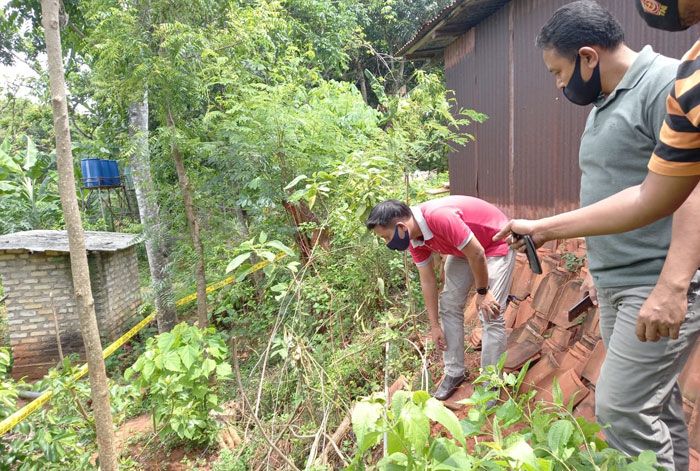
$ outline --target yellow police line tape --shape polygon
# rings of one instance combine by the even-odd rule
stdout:
[[[33,413],[38,410],[50,400],[53,394],[52,390],[47,390],[37,398],[0,422],[0,436],[2,436]],[[156,315],[154,311],[143,319],[118,339],[103,350],[103,360],[111,355],[135,335],[145,326],[155,319]],[[210,285],[206,288],[206,292],[210,293],[234,282],[236,278],[235,276],[231,276]],[[183,306],[196,299],[196,292],[176,301],[176,306]],[[74,375],[72,379],[77,380],[83,377],[88,371],[87,363],[84,363]],[[250,268],[248,273],[255,272],[263,268],[271,262],[267,260],[264,260],[257,263]],[[285,256],[285,253],[281,253],[276,256],[275,261]]]

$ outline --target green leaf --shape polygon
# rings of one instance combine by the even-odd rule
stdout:
[[[220,363],[216,368],[216,374],[218,379],[224,379],[229,377],[232,375],[232,371],[231,366],[227,363]]]
[[[0,194],[11,194],[15,193],[20,190],[20,187],[14,183],[6,181],[0,181]]]
[[[430,398],[425,404],[425,414],[432,420],[437,422],[447,429],[453,437],[464,446],[466,445],[466,441],[458,419],[455,414],[444,406],[441,402],[434,398]]]
[[[553,378],[552,395],[554,404],[559,405],[563,405],[563,394],[560,386],[558,381],[556,377]]]
[[[526,471],[538,471],[539,467],[537,461],[533,448],[521,437],[518,441],[504,450],[504,455],[509,458],[513,469],[523,469]]]
[[[265,259],[269,262],[273,262],[274,261],[276,257],[275,256],[272,252],[268,251],[261,251],[257,253],[259,254],[258,255]]]
[[[651,450],[646,450],[637,457],[635,462],[630,463],[625,467],[625,471],[650,471],[658,469],[658,463],[655,455]]]
[[[418,391],[413,392],[412,397],[413,402],[418,405],[422,405],[426,403],[431,397],[427,391],[418,390]]]
[[[385,457],[377,463],[378,468],[384,471],[403,471],[407,469],[408,457],[403,453],[399,452],[395,452]]]
[[[436,471],[441,471],[445,470],[454,471],[468,471],[472,469],[473,465],[473,459],[467,455],[465,450],[461,449],[451,455],[443,461],[438,462],[434,460],[430,469]]]
[[[124,378],[126,381],[130,381],[133,376],[135,373],[136,372],[132,369],[134,368],[127,368],[124,372]]]
[[[397,390],[392,397],[390,407],[394,417],[399,417],[403,407],[407,402],[411,400],[412,395],[410,392],[403,390]]]
[[[284,187],[284,190],[289,190],[295,186],[301,181],[307,178],[309,178],[305,175],[300,175],[296,177],[288,184],[288,185]]]
[[[402,426],[405,439],[409,441],[415,450],[419,452],[424,448],[428,440],[430,433],[430,423],[428,418],[423,412],[420,407],[408,401],[401,410],[399,420]]]
[[[233,271],[237,268],[244,262],[249,259],[252,253],[250,252],[245,252],[247,253],[240,254],[236,257],[228,264],[226,269],[226,273],[229,273]]]
[[[0,148],[0,168],[1,168],[11,173],[20,174],[20,176],[23,172],[22,167],[15,162],[14,160],[4,149]]]
[[[214,371],[216,368],[216,363],[213,359],[209,358],[208,358],[206,359],[205,359],[202,366],[204,375],[208,377],[210,373]]]
[[[29,171],[33,168],[37,161],[37,157],[38,153],[37,149],[32,139],[28,136],[26,136],[27,141],[27,145],[25,157],[25,161],[23,166],[25,171]]]
[[[597,433],[604,429],[598,423],[594,422],[590,422],[583,417],[576,417],[576,421],[579,427],[583,433],[583,441],[587,443],[593,440]]]
[[[258,239],[260,244],[265,244],[265,243],[267,240],[267,234],[265,231],[261,231],[261,232]]]
[[[521,419],[522,415],[520,408],[513,398],[509,398],[506,402],[499,406],[496,412],[496,416],[501,420],[504,427],[508,427],[516,422]]]
[[[549,430],[547,437],[547,443],[550,449],[554,452],[562,450],[568,443],[573,433],[574,429],[573,424],[567,420],[559,420],[554,422]]]
[[[380,437],[378,422],[382,416],[383,410],[382,404],[366,401],[361,401],[355,405],[352,411],[351,420],[358,447],[358,451],[361,455],[370,448],[377,444]]]
[[[197,357],[197,353],[195,349],[190,345],[186,345],[178,350],[182,363],[186,370],[190,370],[189,369],[195,361]]]
[[[167,370],[174,372],[182,372],[181,364],[181,360],[178,352],[174,351],[169,351],[163,355],[163,367]]]
[[[379,292],[381,296],[384,296],[385,294],[385,284],[383,278],[379,277],[377,279],[377,287]]]
[[[148,381],[149,379],[152,375],[155,370],[155,365],[153,361],[148,360],[144,362],[142,373],[144,380]]]
[[[294,256],[295,254],[293,250],[281,242],[277,240],[274,240],[267,242],[267,246],[274,248],[290,256]]]
[[[175,335],[171,332],[166,332],[158,335],[157,340],[158,349],[162,351],[160,352],[164,352],[169,351],[175,340]]]
[[[654,465],[658,464],[657,459],[655,453],[649,450],[644,450],[638,457],[638,462],[642,464],[653,465]]]

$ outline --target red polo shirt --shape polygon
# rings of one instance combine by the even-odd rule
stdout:
[[[496,206],[477,198],[456,195],[429,201],[412,208],[412,213],[423,235],[422,240],[412,240],[409,249],[416,265],[421,266],[426,265],[430,260],[433,251],[445,255],[464,256],[461,250],[468,244],[472,237],[476,238],[484,248],[486,257],[503,256],[508,253],[509,248],[505,241],[493,242],[492,238],[509,220]]]

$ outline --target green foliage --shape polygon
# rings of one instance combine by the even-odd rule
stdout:
[[[262,231],[256,239],[251,239],[244,242],[233,252],[238,254],[227,264],[226,273],[235,272],[237,281],[241,281],[255,269],[255,260],[266,261],[269,263],[264,267],[269,279],[276,267],[275,263],[284,256],[295,256],[294,251],[278,240],[268,240],[267,232]],[[282,265],[293,274],[297,271],[299,263],[285,260]],[[273,291],[280,293],[286,291],[286,285],[282,283],[273,287]]]
[[[160,436],[165,440],[173,439],[195,443],[210,443],[215,437],[216,425],[209,413],[219,409],[220,399],[217,391],[223,381],[231,378],[231,367],[227,361],[228,353],[223,337],[212,328],[202,330],[182,322],[171,331],[149,339],[146,344],[146,350],[125,373],[125,379],[146,390],[148,401],[153,411],[154,423]]]
[[[23,230],[56,228],[62,221],[62,217],[57,185],[57,174],[54,168],[53,156],[49,156],[38,151],[31,138],[26,136],[26,149],[22,152],[15,152],[9,139],[5,139],[0,147],[0,203],[0,231],[6,233]]]
[[[11,367],[12,360],[10,348],[5,347],[0,347],[0,420],[4,419],[12,413],[16,408],[16,403],[18,396],[18,385],[8,377]]]
[[[171,155],[173,144],[181,148],[205,245],[208,279],[215,280],[229,272],[238,279],[211,297],[213,323],[241,339],[241,366],[251,399],[260,390],[260,417],[276,438],[281,421],[289,421],[291,455],[300,464],[316,443],[308,438],[322,426],[328,431],[344,417],[352,397],[368,394],[382,382],[385,367],[396,373],[414,373],[420,361],[409,343],[400,341],[385,358],[384,341],[415,332],[417,316],[411,310],[411,298],[418,287],[415,270],[406,269],[403,257],[386,250],[361,224],[372,206],[384,198],[423,200],[426,184],[413,177],[415,170],[444,170],[448,151],[471,140],[461,127],[484,118],[477,113],[457,111],[439,73],[413,73],[413,66],[390,57],[423,20],[435,13],[447,0],[198,0],[176,5],[170,0],[93,0],[64,2],[70,23],[63,29],[70,104],[74,144],[76,157],[102,156],[122,159],[134,150],[126,120],[128,106],[147,95],[149,107],[150,155],[156,198],[170,232],[168,249],[177,291],[190,293],[195,255],[190,243]],[[167,441],[210,442],[216,428],[207,414],[234,391],[218,389],[227,375],[223,340],[217,334],[182,328],[139,345],[110,361],[112,372],[141,354],[126,376],[148,392],[143,405],[153,411],[159,433]],[[0,125],[10,136],[24,131],[43,149],[50,148],[50,115],[44,83],[38,81],[42,104],[35,108],[18,101],[0,111]],[[257,432],[249,433],[248,452],[236,457],[222,455],[220,466],[240,470],[260,460]],[[308,260],[294,243],[322,228],[330,236],[330,248],[317,248]],[[38,1],[11,1],[9,14],[38,26]],[[20,35],[14,25],[4,22],[11,40],[23,35],[22,49],[31,54],[41,47],[41,34]],[[293,222],[284,204],[294,204],[312,214],[304,222]],[[427,416],[447,420],[433,403],[412,404]],[[248,271],[259,259],[272,262],[253,276]],[[446,442],[430,453],[442,460],[450,445]],[[206,349],[211,342],[222,347],[215,356]],[[90,228],[106,229],[102,222],[87,221]],[[132,399],[126,415],[142,404]],[[112,399],[122,408],[119,397],[132,397],[120,392]],[[368,105],[359,88],[369,88]],[[255,378],[261,364],[261,386]],[[297,407],[312,414],[296,414]]]
[[[253,453],[253,449],[249,447],[241,453],[236,453],[228,449],[223,449],[220,454],[218,459],[211,467],[212,471],[246,471],[250,469],[250,460]]]
[[[565,268],[570,272],[577,272],[580,268],[584,266],[586,259],[585,255],[578,257],[575,253],[567,252],[562,255],[562,257],[565,263]]]
[[[11,368],[12,362],[12,358],[10,349],[6,347],[0,347],[0,378],[4,378],[8,375]]]
[[[367,469],[367,455],[386,437],[387,455],[376,464],[376,468],[391,470],[467,470],[472,469],[542,471],[547,470],[655,470],[656,459],[653,453],[645,452],[635,458],[630,458],[609,446],[597,436],[602,427],[581,417],[573,417],[571,410],[559,401],[553,404],[537,403],[532,409],[530,403],[534,393],[518,394],[527,367],[517,374],[502,372],[503,359],[497,367],[489,366],[475,381],[475,390],[471,397],[462,402],[470,407],[466,418],[459,422],[452,412],[423,391],[410,392],[400,391],[393,396],[391,405],[387,406],[381,394],[376,394],[361,401],[353,410],[352,422],[356,440],[356,452],[349,470]],[[440,424],[450,437],[431,435],[431,423]],[[474,439],[473,449],[467,450],[466,441],[469,437]]]
[[[391,405],[388,409],[381,395],[376,395],[359,403],[353,410],[352,421],[357,443],[357,452],[349,470],[364,469],[364,456],[380,442],[386,433],[387,447],[387,454],[377,465],[381,469],[471,469],[474,459],[468,455],[465,448],[466,439],[457,417],[439,401],[430,397],[426,391],[407,392],[399,390],[393,397]],[[442,438],[432,439],[430,435],[431,429],[431,420],[441,425],[454,437],[452,441]]]
[[[51,389],[53,394],[48,407],[43,407],[0,438],[0,469],[36,470],[94,469],[90,461],[96,450],[95,443],[94,421],[88,412],[87,404],[90,398],[90,387],[87,381],[77,381],[73,378],[77,370],[69,357],[58,368],[52,369],[45,378],[38,382],[34,387],[41,391]],[[129,385],[123,386],[110,384],[110,396],[113,414],[117,423],[128,413],[139,391]],[[20,382],[4,379],[0,388],[0,418],[3,418],[16,410],[16,394],[19,389],[29,390],[30,386]]]
[[[388,140],[388,151],[393,153],[400,162],[404,162],[406,169],[411,170],[416,167],[422,170],[436,169],[444,172],[447,168],[447,153],[454,147],[464,145],[473,140],[474,136],[464,131],[473,122],[482,123],[488,116],[469,109],[455,109],[456,101],[446,89],[440,75],[416,71],[415,76],[416,86],[405,96],[399,95],[387,96],[378,91],[380,104],[387,110],[384,117],[384,124],[387,128]],[[372,85],[375,90],[379,90],[383,79],[372,77]]]

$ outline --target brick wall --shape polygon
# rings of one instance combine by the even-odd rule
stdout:
[[[75,302],[68,254],[55,252],[31,253],[21,250],[0,251],[0,275],[6,296],[9,337],[14,360],[13,377],[27,376],[31,379],[43,376],[59,360],[52,309],[56,310],[63,352],[83,354],[83,344]],[[132,324],[140,301],[138,269],[135,247],[114,253],[91,253],[88,258],[98,325],[104,344],[115,339]]]
[[[104,293],[107,298],[103,322],[106,329],[101,333],[111,340],[118,338],[124,331],[126,326],[134,325],[134,317],[141,300],[140,296],[139,275],[135,246],[127,249],[117,252],[100,254],[103,264],[104,283],[103,288]]]

